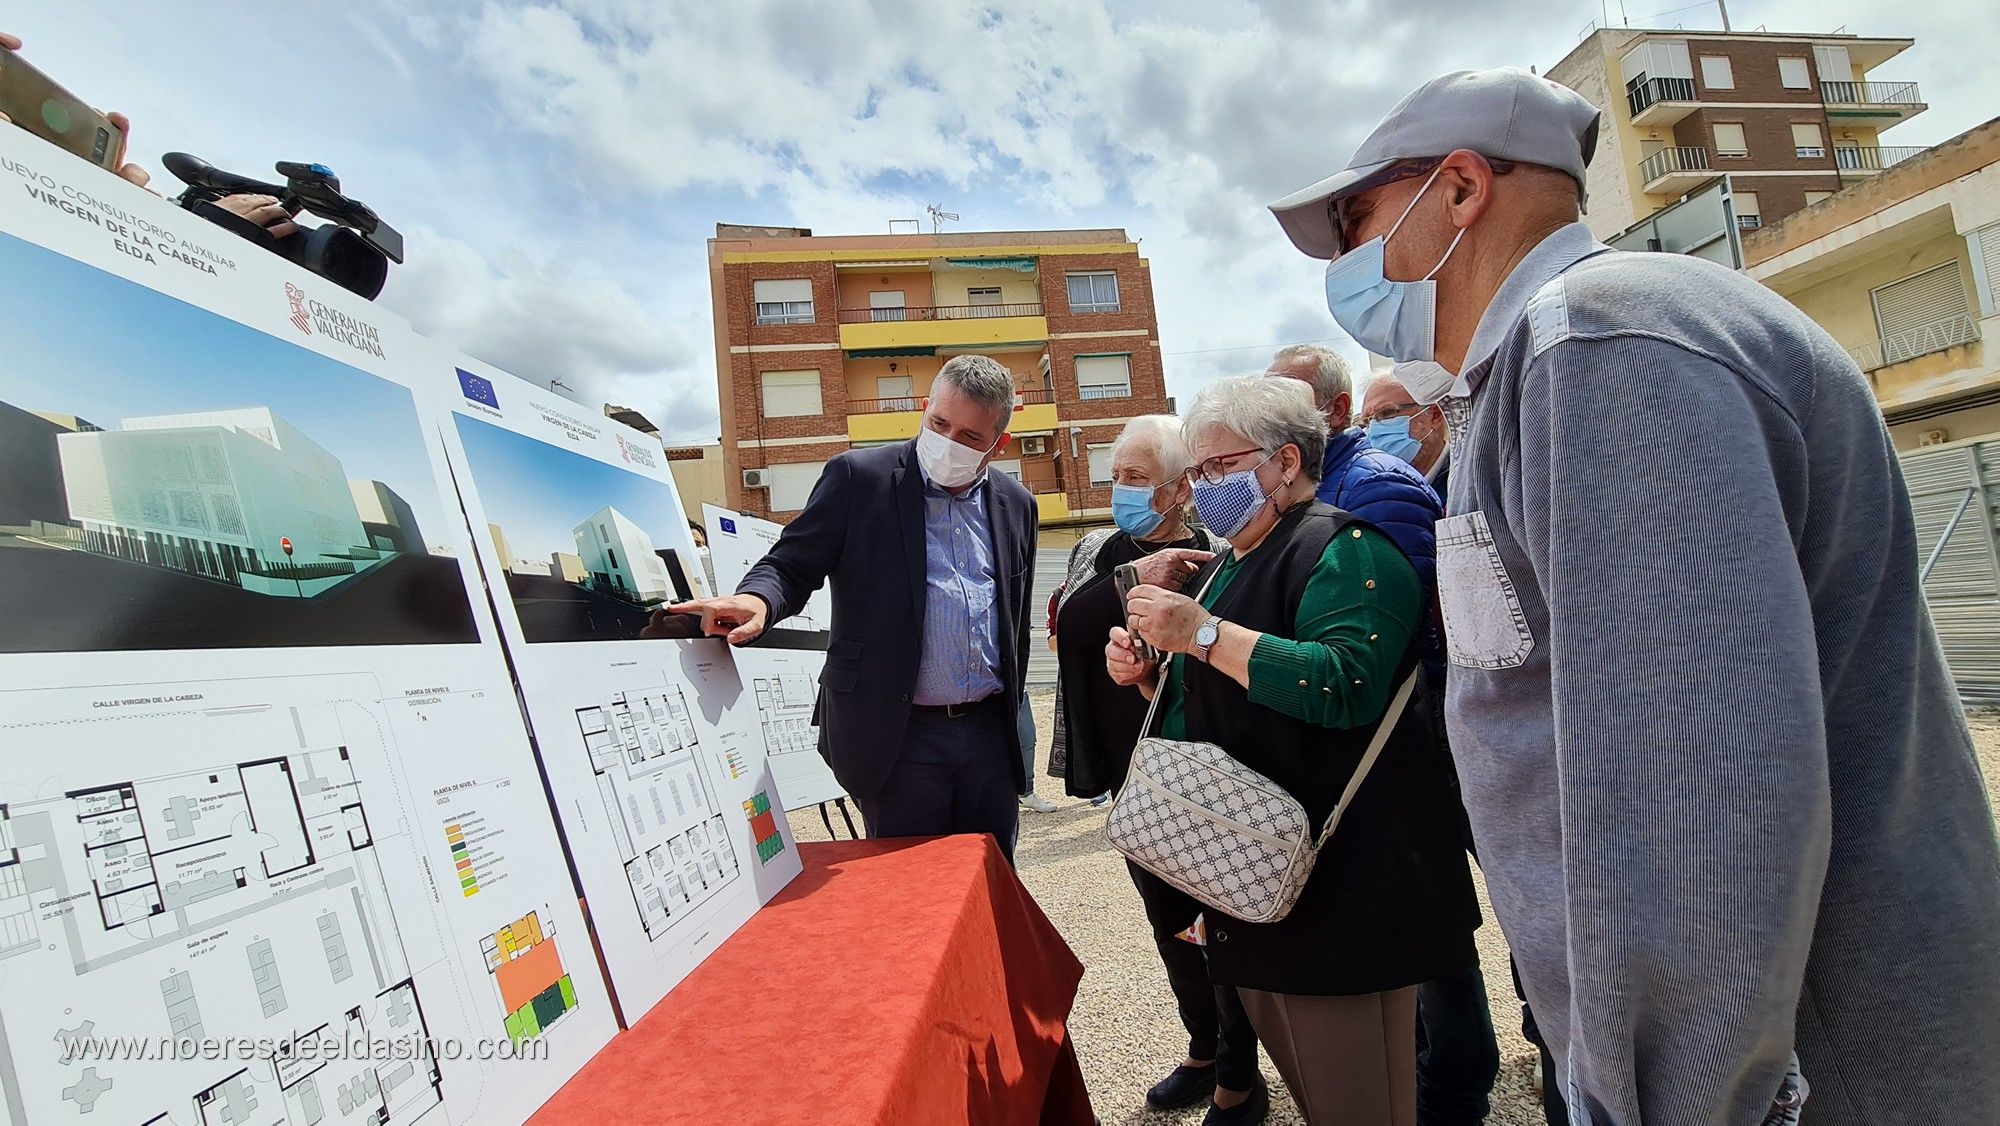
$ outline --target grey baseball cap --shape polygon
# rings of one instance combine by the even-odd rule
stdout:
[[[1489,157],[1550,167],[1569,173],[1583,190],[1586,168],[1595,150],[1601,111],[1573,90],[1518,68],[1450,72],[1426,83],[1398,103],[1363,142],[1342,171],[1269,205],[1287,235],[1300,250],[1313,257],[1331,260],[1343,252],[1329,206],[1335,199],[1376,185],[1374,178],[1405,161],[1441,157],[1462,148]]]

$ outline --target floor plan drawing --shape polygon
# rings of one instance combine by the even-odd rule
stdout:
[[[539,1035],[577,1007],[573,981],[566,971],[553,934],[547,928],[541,912],[532,912],[496,930],[482,941],[482,952],[506,1017],[505,1025],[508,1038],[517,1042]]]
[[[8,999],[0,1035],[0,1090],[10,1120],[197,1124],[219,1126],[403,1123],[442,1105],[443,1082],[371,832],[369,805],[353,770],[351,739],[381,737],[360,703],[339,703],[224,709],[163,727],[143,714],[113,724],[141,749],[199,726],[207,751],[240,756],[191,770],[130,776],[7,802],[0,814],[0,983]],[[0,727],[0,739],[33,752],[56,725],[28,723]],[[261,1052],[173,1058],[204,1040],[253,1040]],[[326,1052],[325,1041],[389,1044],[391,1052]],[[102,1054],[110,1037],[151,1048],[138,1054]]]
[[[639,917],[649,939],[661,940],[679,917],[712,897],[738,875],[739,862],[722,818],[722,807],[702,756],[683,690],[677,686],[613,693],[605,702],[575,709],[576,719]]]
[[[813,724],[818,678],[826,660],[824,652],[755,648],[734,650],[733,658],[746,689],[746,696],[754,700],[766,761],[778,791],[772,796],[790,811],[846,796],[819,748],[819,729]]]
[[[754,678],[753,685],[767,754],[775,764],[779,756],[797,754],[818,754],[818,729],[812,724],[815,696],[812,678],[804,672],[787,672]]]

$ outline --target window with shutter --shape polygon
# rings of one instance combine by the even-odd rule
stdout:
[[[1737,157],[1748,155],[1747,143],[1744,126],[1740,123],[1717,123],[1713,127],[1716,156]]]
[[[1824,158],[1825,152],[1821,130],[1817,123],[1792,123],[1791,130],[1797,156],[1802,159]]]
[[[1094,445],[1087,448],[1090,484],[1094,486],[1105,486],[1112,483],[1112,445]]]
[[[1731,197],[1731,203],[1736,216],[1739,229],[1752,230],[1761,227],[1761,218],[1760,203],[1755,192],[1735,191]]]
[[[756,324],[763,325],[808,324],[814,323],[814,313],[811,283],[809,279],[764,279],[753,281],[753,296]]]
[[[1734,88],[1732,61],[1727,56],[1704,56],[1700,59],[1703,82],[1708,89],[1723,90]]]
[[[1075,361],[1080,400],[1093,400],[1130,397],[1132,393],[1128,354],[1112,355],[1078,356]]]
[[[1116,274],[1111,272],[1094,272],[1066,274],[1068,302],[1072,313],[1115,313],[1121,311],[1120,298]]]
[[[771,510],[775,512],[790,512],[802,510],[824,470],[825,461],[773,465],[768,467]]]
[[[1973,329],[1963,277],[1955,261],[1875,289],[1871,293],[1881,341],[1883,363],[1891,364],[1967,342]]]
[[[763,412],[765,418],[815,416],[823,413],[820,372],[816,369],[800,371],[767,371],[760,374]]]
[[[1799,57],[1782,57],[1778,60],[1781,83],[1786,89],[1809,89],[1810,85],[1807,59]]]

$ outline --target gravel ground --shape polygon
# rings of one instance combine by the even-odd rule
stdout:
[[[1018,856],[1022,878],[1086,967],[1070,1024],[1096,1110],[1106,1126],[1199,1122],[1201,1107],[1171,1114],[1150,1111],[1143,1103],[1144,1091],[1182,1057],[1186,1044],[1145,919],[1121,858],[1104,840],[1103,811],[1060,794],[1060,785],[1038,773],[1038,790],[1059,806],[1052,814],[1023,813]],[[1541,1126],[1542,1116],[1531,1086],[1534,1050],[1518,1033],[1518,1003],[1512,992],[1505,941],[1487,908],[1487,924],[1478,931],[1478,944],[1491,998],[1503,1065],[1493,1095],[1492,1126]],[[1991,798],[2000,805],[2000,712],[1974,713],[1972,725]],[[1267,1058],[1264,1069],[1273,1091],[1272,1123],[1304,1123]],[[1053,694],[1039,692],[1033,700],[1040,735],[1038,772],[1045,772]],[[799,840],[826,840],[826,833],[814,810],[791,814],[791,824]],[[1478,889],[1485,910],[1485,890],[1481,880]]]

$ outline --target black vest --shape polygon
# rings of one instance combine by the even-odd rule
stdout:
[[[1318,861],[1294,911],[1278,924],[1247,924],[1210,911],[1210,974],[1220,983],[1298,994],[1343,995],[1381,992],[1446,976],[1477,964],[1471,933],[1480,920],[1459,831],[1460,816],[1420,683],[1389,741]],[[1324,728],[1250,702],[1246,688],[1201,662],[1183,658],[1185,738],[1216,743],[1240,761],[1284,786],[1306,809],[1317,828],[1330,813],[1374,735],[1374,724],[1347,729]],[[1211,611],[1228,622],[1278,637],[1292,639],[1305,590],[1335,533],[1357,522],[1345,513],[1317,501],[1289,511],[1240,568]],[[1397,684],[1416,666],[1418,637],[1398,661]],[[1206,570],[1188,588],[1195,591],[1208,579]]]

